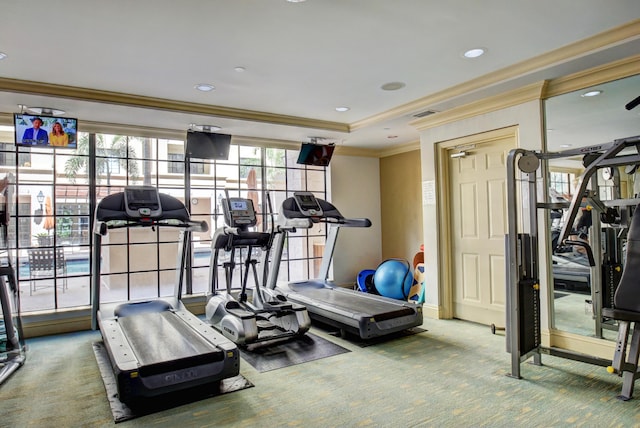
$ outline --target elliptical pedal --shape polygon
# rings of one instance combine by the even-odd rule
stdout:
[[[256,320],[258,331],[266,331],[271,330],[278,329],[278,326],[265,319],[260,319],[260,318]]]
[[[284,302],[273,300],[271,300],[263,303],[264,309],[268,311],[292,311],[293,309],[293,305],[289,302]]]

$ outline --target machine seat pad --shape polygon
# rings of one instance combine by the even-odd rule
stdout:
[[[602,315],[606,317],[621,321],[636,322],[640,322],[640,312],[631,311],[619,309],[603,308],[602,311]]]
[[[116,317],[123,317],[145,313],[156,312],[161,312],[171,310],[172,306],[168,303],[162,300],[154,300],[150,301],[134,302],[129,302],[118,305],[113,312]]]

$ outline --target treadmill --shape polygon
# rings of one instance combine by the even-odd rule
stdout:
[[[342,334],[346,332],[359,335],[364,340],[386,335],[422,325],[423,321],[422,305],[414,302],[398,300],[341,287],[328,279],[329,269],[340,227],[371,227],[370,219],[350,219],[343,217],[335,206],[324,200],[316,198],[312,192],[295,192],[293,196],[283,201],[279,215],[279,230],[274,239],[274,258],[269,275],[268,287],[279,290],[288,300],[306,306],[311,318],[340,329]],[[321,265],[319,278],[280,284],[276,284],[286,234],[297,229],[310,228],[318,222],[328,223],[329,230]]]
[[[188,250],[192,232],[208,231],[207,223],[192,221],[184,204],[172,196],[158,193],[154,186],[132,186],[119,193],[108,195],[98,204],[95,213],[93,261],[92,268],[92,327],[95,331],[99,326],[116,381],[119,400],[127,405],[169,393],[207,384],[216,384],[222,380],[239,374],[239,351],[235,344],[214,330],[186,309],[181,300],[182,288]],[[135,227],[173,227],[182,229],[181,238],[178,247],[178,268],[174,296],[140,301],[130,301],[123,303],[105,304],[100,302],[101,241],[110,229]]]

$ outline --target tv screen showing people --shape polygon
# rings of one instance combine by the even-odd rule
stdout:
[[[50,147],[75,149],[77,146],[77,119],[62,117],[57,117],[41,115],[19,114],[14,114],[15,141],[17,145],[24,146]]]

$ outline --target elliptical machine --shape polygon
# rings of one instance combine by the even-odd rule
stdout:
[[[266,288],[269,254],[273,240],[274,227],[271,232],[256,232],[248,229],[257,225],[257,218],[252,200],[241,198],[230,198],[227,192],[226,198],[221,200],[225,222],[225,226],[218,228],[212,238],[209,281],[211,285],[211,292],[206,308],[206,321],[226,337],[241,346],[265,344],[303,335],[309,330],[311,322],[305,306],[288,301],[284,295],[277,291]],[[239,248],[241,256],[245,251],[242,285],[239,291],[232,291],[233,273],[236,266],[236,252]],[[221,251],[228,255],[228,261],[222,263],[225,273],[226,291],[219,291],[218,266]],[[260,280],[256,266],[258,261],[253,257],[254,249],[262,250],[262,277]],[[247,286],[250,269],[254,280],[255,288],[249,297]]]

